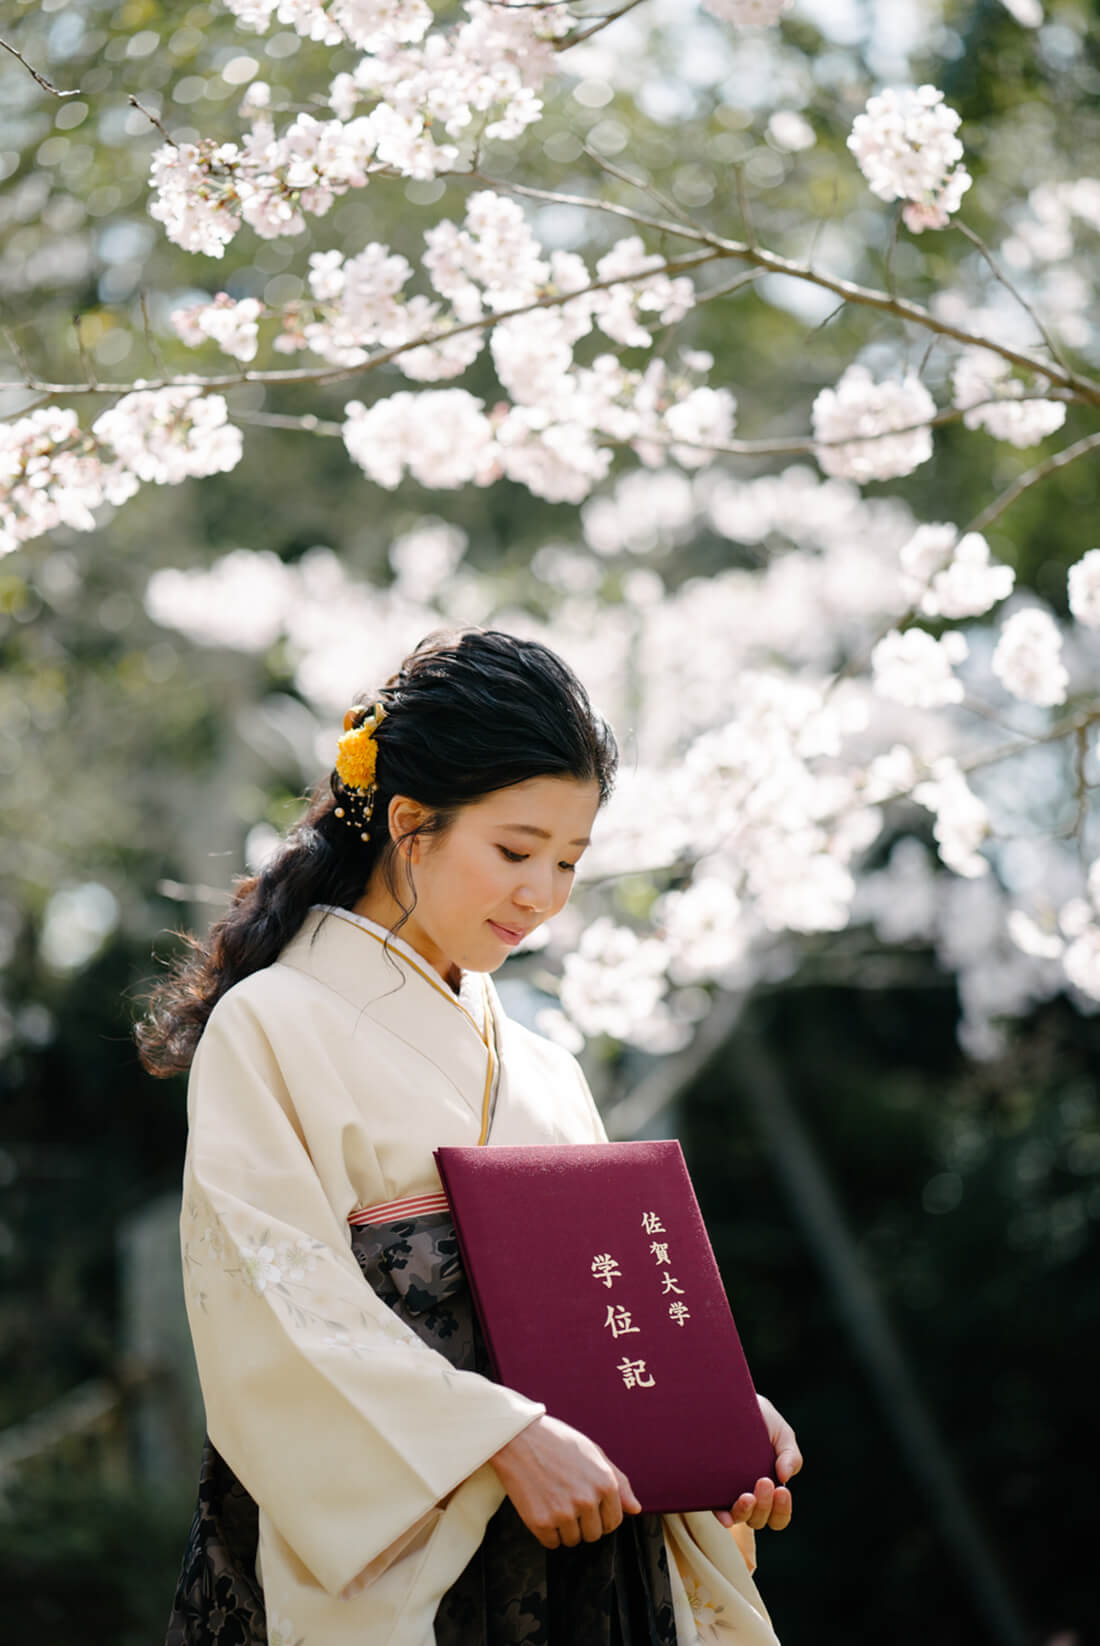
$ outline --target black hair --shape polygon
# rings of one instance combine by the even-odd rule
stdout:
[[[379,691],[358,695],[348,724],[359,725],[378,701],[387,712],[376,727],[376,789],[368,840],[336,813],[349,797],[335,769],[314,787],[304,811],[259,873],[238,879],[229,909],[213,924],[205,941],[179,931],[187,949],[147,998],[145,1015],[132,1029],[144,1069],[163,1078],[187,1070],[213,1005],[234,983],[275,961],[316,903],[352,908],[377,869],[404,912],[392,935],[412,911],[402,903],[395,876],[397,848],[386,823],[392,797],[409,796],[428,809],[426,820],[408,834],[444,834],[460,809],[489,793],[538,776],[565,776],[598,782],[600,805],[609,797],[619,758],[613,733],[570,668],[547,646],[494,629],[467,628],[429,633]]]

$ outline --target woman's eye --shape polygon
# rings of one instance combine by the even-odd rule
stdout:
[[[527,854],[517,853],[502,845],[498,845],[498,849],[509,862],[517,863],[526,860]],[[576,870],[577,864],[563,861],[557,866],[573,874]]]

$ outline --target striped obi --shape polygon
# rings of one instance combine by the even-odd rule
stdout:
[[[446,1195],[442,1191],[409,1196],[356,1209],[348,1215],[347,1222],[352,1225],[388,1223],[435,1212],[449,1212],[450,1206]]]

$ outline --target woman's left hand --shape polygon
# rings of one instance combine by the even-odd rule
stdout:
[[[757,1480],[754,1493],[744,1492],[728,1510],[713,1510],[721,1523],[729,1528],[743,1522],[756,1531],[767,1527],[773,1530],[784,1530],[790,1522],[792,1511],[791,1491],[784,1483],[801,1469],[803,1460],[793,1429],[766,1397],[758,1394],[757,1398],[776,1457],[775,1474],[780,1484],[776,1485],[765,1476]]]

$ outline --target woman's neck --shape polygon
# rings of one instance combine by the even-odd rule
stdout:
[[[460,991],[462,970],[453,962],[449,961],[420,928],[414,912],[401,926],[395,934],[410,946],[431,966],[456,995]],[[370,888],[351,907],[353,912],[376,922],[390,931],[402,918],[405,912],[393,897],[383,888],[376,889]]]

